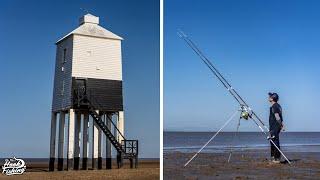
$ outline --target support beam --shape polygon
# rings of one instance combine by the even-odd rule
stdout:
[[[124,113],[123,111],[119,111],[118,114],[118,121],[117,125],[118,123],[118,128],[120,132],[123,136],[125,135],[124,132]],[[120,135],[118,135],[118,141],[121,143],[123,139],[124,138]]]
[[[102,169],[102,144],[101,146],[102,140],[102,134],[103,134],[101,129],[99,127],[98,129],[98,169]],[[101,111],[100,115],[102,116],[103,113]]]
[[[89,114],[87,113],[84,114],[83,125],[82,137],[83,143],[82,142],[83,146],[82,148],[83,150],[82,153],[83,151],[82,158],[82,168],[83,170],[87,170],[88,154],[88,132]]]
[[[80,141],[79,136],[80,138],[81,121],[81,113],[79,112],[76,113],[75,126],[75,130],[74,141],[75,139],[74,146],[74,165],[73,169],[75,170],[79,170],[79,166],[80,152]]]
[[[51,125],[50,142],[50,154],[49,167],[49,171],[54,171],[54,167],[56,155],[55,151],[56,143],[56,129],[57,121],[56,117],[57,119],[57,114],[56,112],[52,112],[51,117]]]
[[[67,170],[72,169],[73,165],[74,149],[75,131],[75,123],[76,119],[75,118],[76,114],[74,109],[70,109],[69,112],[68,130],[68,146],[67,163]]]
[[[62,110],[59,114],[59,137],[58,141],[59,139],[58,146],[58,170],[61,171],[63,170],[63,161],[64,155],[63,157],[64,141],[64,134],[65,118],[65,112],[62,112]]]
[[[102,151],[102,162],[104,158],[105,160],[106,158],[106,140],[107,138],[105,134],[103,132],[101,138],[102,145],[101,143],[102,149],[101,147]],[[104,124],[105,124],[105,120],[106,114],[104,113],[101,117]],[[105,164],[105,162],[102,163]]]
[[[124,140],[124,138],[122,136],[124,136],[124,112],[122,111],[120,111],[116,114],[118,115],[117,118],[117,128],[119,129],[119,133],[117,133],[117,139],[122,145],[122,140]],[[118,168],[122,167],[123,165],[123,158],[121,154],[118,154]],[[130,166],[132,167],[132,159],[130,162]],[[122,135],[121,137],[120,132]]]
[[[95,169],[97,168],[98,153],[99,141],[100,137],[99,139],[99,128],[98,126],[95,122],[95,120],[93,120],[93,139],[92,144],[93,142],[92,147],[92,168]]]
[[[106,169],[112,169],[112,159],[111,148],[111,144],[110,140],[106,137]],[[111,132],[111,124],[110,120],[107,117],[105,117],[105,121],[106,125]],[[109,114],[105,114],[105,116],[108,116],[111,120],[112,119],[112,115],[110,112]]]

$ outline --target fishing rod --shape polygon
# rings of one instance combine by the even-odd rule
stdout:
[[[262,133],[264,133],[267,137],[267,138],[276,148],[286,160],[290,165],[291,163],[289,160],[285,155],[277,146],[271,138],[269,138],[270,131],[269,129],[262,120],[250,107],[247,103],[231,85],[218,70],[196,45],[183,31],[179,30],[178,30],[177,35],[184,40],[187,44],[200,58],[210,70],[218,79],[239,104],[241,109],[241,118],[248,120],[249,118],[253,120],[254,123],[258,126]],[[201,152],[199,152],[186,163],[185,166],[198,154]],[[205,147],[203,147],[200,151],[204,148]],[[214,139],[212,137],[212,139],[210,141]]]

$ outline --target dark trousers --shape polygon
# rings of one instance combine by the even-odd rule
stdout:
[[[271,157],[274,157],[276,159],[280,159],[281,155],[281,154],[277,149],[275,146],[276,145],[280,150],[280,146],[279,135],[281,130],[280,128],[276,128],[270,131],[272,137],[273,136],[275,137],[273,138],[272,139],[275,144],[274,146],[274,144],[270,142],[271,146]]]

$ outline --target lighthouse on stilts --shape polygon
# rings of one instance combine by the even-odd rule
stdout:
[[[50,154],[49,170],[53,172],[57,164],[57,170],[72,169],[88,169],[89,162],[93,169],[102,169],[103,161],[104,157],[107,170],[112,168],[112,146],[117,154],[117,158],[118,167],[122,166],[123,159],[129,159],[131,167],[137,166],[138,158],[138,140],[127,140],[125,137],[122,86],[122,65],[121,46],[122,38],[100,26],[99,25],[99,17],[88,14],[80,18],[79,27],[74,30],[56,42],[56,58],[51,121]]]

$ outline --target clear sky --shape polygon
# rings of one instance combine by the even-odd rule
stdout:
[[[159,157],[159,26],[159,4],[157,0],[126,1],[122,0],[94,1],[90,0],[68,1],[37,1],[33,0],[27,1],[2,0],[0,4],[0,20],[1,24],[0,37],[0,59],[1,63],[0,70],[1,84],[0,95],[0,119],[1,123],[0,130],[0,157],[9,157],[13,155],[21,157],[49,157],[50,118],[53,86],[55,55],[55,42],[61,37],[78,27],[78,18],[86,13],[79,8],[88,9],[90,13],[100,17],[100,25],[124,38],[123,45],[123,69],[125,105],[125,134],[130,139],[139,139],[140,157],[149,158]]]
[[[319,119],[320,81],[320,10],[320,1],[272,0],[265,1],[261,0],[248,0],[244,1],[232,0],[207,0],[199,1],[169,0],[165,2],[164,34],[165,32],[164,47],[164,129],[174,131],[216,131],[238,107],[236,102],[194,53],[176,34],[178,27],[185,31],[211,60],[258,114],[267,122],[269,107],[267,100],[267,93],[271,91],[279,94],[284,113],[284,119],[287,131],[320,131]],[[259,131],[252,121],[243,122],[239,130],[244,131]],[[233,132],[236,128],[236,120],[224,130]]]

